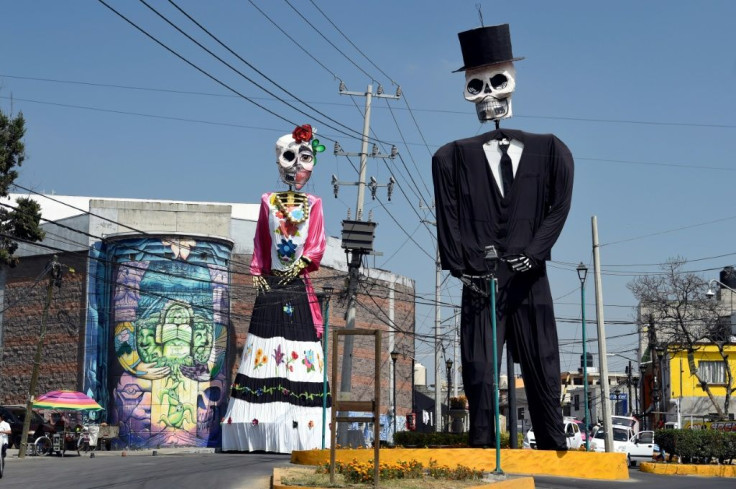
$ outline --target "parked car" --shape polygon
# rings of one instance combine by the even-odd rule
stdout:
[[[627,454],[627,462],[629,466],[633,466],[636,462],[651,461],[654,454],[659,452],[659,448],[654,441],[654,431],[642,431],[636,434],[633,433],[633,429],[614,425],[613,430],[613,451]],[[590,444],[591,450],[599,452],[605,451],[605,430],[599,430],[593,438]]]
[[[582,442],[585,443],[586,439],[586,434],[584,426],[584,422],[580,420],[574,419],[574,421],[578,426],[581,436]]]
[[[564,418],[563,421],[566,438],[567,446],[569,450],[578,450],[583,443],[582,434],[577,420],[573,418]],[[533,429],[530,429],[526,434],[523,441],[523,448],[532,449],[536,449],[536,443]]]
[[[628,461],[630,466],[635,464],[637,462],[648,461],[652,461],[654,454],[660,451],[659,446],[655,443],[653,431],[641,431],[632,437],[627,444]]]
[[[7,405],[5,406],[0,406],[0,410],[5,414],[8,423],[10,424],[12,433],[8,444],[12,447],[19,448],[21,440],[26,411],[26,406],[18,405]],[[32,440],[44,433],[48,434],[56,432],[54,427],[45,421],[41,415],[35,411],[32,412],[29,434]]]
[[[613,452],[625,452],[626,443],[634,436],[633,430],[631,428],[618,425],[613,425]],[[605,450],[605,439],[606,429],[605,427],[598,430],[591,439],[590,446],[591,451],[604,452]]]

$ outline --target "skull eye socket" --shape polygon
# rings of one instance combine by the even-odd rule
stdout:
[[[483,81],[479,79],[475,78],[469,81],[467,85],[467,92],[471,95],[477,95],[483,91]]]
[[[290,150],[286,150],[282,155],[283,159],[289,162],[295,161],[296,155],[293,151]]]
[[[503,74],[495,74],[490,80],[491,87],[495,90],[499,90],[505,88],[508,83],[508,77]]]

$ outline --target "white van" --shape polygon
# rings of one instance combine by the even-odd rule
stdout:
[[[565,417],[563,420],[564,428],[568,450],[578,450],[583,444],[582,434],[576,419],[574,418]],[[531,449],[536,449],[536,443],[533,429],[530,429],[525,435],[522,448]]]
[[[635,435],[640,432],[639,422],[637,418],[627,416],[613,415],[611,418],[611,424],[615,426],[624,426],[630,428]]]

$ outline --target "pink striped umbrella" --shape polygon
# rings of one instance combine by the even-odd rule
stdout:
[[[103,408],[94,400],[82,392],[67,390],[54,390],[46,393],[40,396],[34,401],[33,406],[39,409],[72,410],[78,411],[87,410],[102,410]]]

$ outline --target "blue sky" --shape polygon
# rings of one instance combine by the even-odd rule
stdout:
[[[418,202],[432,202],[430,156],[443,143],[493,129],[477,122],[474,107],[462,98],[464,75],[451,72],[463,65],[456,33],[481,25],[475,4],[481,3],[484,25],[510,23],[514,54],[527,58],[515,64],[518,76],[513,118],[501,125],[533,132],[554,133],[568,145],[577,161],[573,207],[549,265],[565,369],[577,369],[581,352],[580,293],[575,266],[582,261],[592,268],[591,216],[598,216],[608,349],[634,359],[637,340],[632,323],[636,303],[625,284],[638,274],[655,272],[658,264],[678,255],[693,261],[685,268],[715,279],[721,267],[735,263],[733,185],[736,148],[736,50],[736,1],[593,1],[438,1],[254,0],[207,2],[176,0],[177,4],[249,64],[222,48],[165,0],[148,3],[236,69],[231,69],[174,30],[141,2],[106,0],[114,8],[197,67],[187,64],[95,0],[2,2],[4,47],[0,52],[0,106],[6,113],[22,111],[27,119],[27,153],[19,183],[34,190],[67,195],[256,203],[262,192],[280,188],[272,145],[296,123],[311,123],[326,146],[307,190],[324,197],[328,234],[338,236],[348,208],[356,208],[356,187],[344,187],[333,199],[330,175],[355,182],[358,159],[332,156],[334,140],[348,152],[359,152],[364,98],[338,95],[339,79],[352,91],[364,92],[370,83],[392,94],[400,84],[404,97],[398,101],[374,100],[371,128],[384,153],[395,143],[402,157],[393,161],[369,160],[367,174],[384,184],[392,174],[400,185],[389,203],[384,189],[364,206],[378,223],[376,248],[383,253],[370,263],[415,279],[422,304],[433,301],[435,245],[431,227],[419,222],[433,217]],[[420,305],[417,310],[417,333],[432,334],[434,308]],[[433,345],[420,340],[416,357],[432,371]],[[442,301],[458,303],[459,289],[454,279],[444,281]],[[587,282],[587,318],[595,319],[593,280]],[[609,369],[622,372],[626,360],[611,357]],[[595,337],[595,323],[589,324],[589,337]]]

